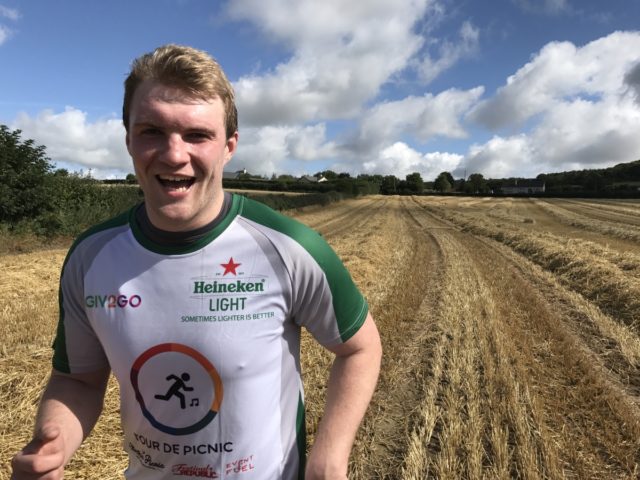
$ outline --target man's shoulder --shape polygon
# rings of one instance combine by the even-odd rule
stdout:
[[[287,250],[287,257],[297,256],[294,252],[307,252],[303,257],[298,256],[297,258],[312,258],[317,265],[327,273],[345,270],[343,265],[337,254],[320,233],[308,226],[294,219],[276,211],[258,201],[244,198],[244,204],[239,208],[238,215],[253,222],[256,227],[274,244],[281,249]],[[295,244],[301,248],[290,249]],[[281,235],[273,235],[274,231]]]
[[[289,237],[299,243],[305,244],[310,241],[323,241],[319,233],[314,230],[310,227],[291,217],[279,212],[259,201],[251,199],[247,197],[242,197],[242,203],[238,211],[238,215],[266,228],[276,231]]]
[[[109,219],[96,224],[88,228],[77,237],[72,244],[67,254],[67,260],[81,246],[85,248],[89,245],[93,244],[96,240],[100,238],[104,239],[109,236],[109,232],[117,232],[123,229],[129,228],[130,220],[133,210],[132,208],[117,215]]]

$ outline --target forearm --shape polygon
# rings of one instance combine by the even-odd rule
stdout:
[[[75,377],[53,372],[42,397],[37,416],[34,429],[36,433],[44,427],[57,426],[64,439],[65,451],[65,464],[71,457],[91,431],[97,420],[102,410],[108,372],[103,372],[98,375],[92,374],[90,383],[83,376]]]
[[[366,411],[376,386],[381,358],[381,350],[377,331],[372,321],[367,326],[368,332],[364,332],[369,339],[363,347],[346,355],[341,355],[339,351],[331,370],[327,391],[327,397],[324,415],[319,424],[313,447],[309,456],[307,474],[308,478],[346,478],[349,457],[357,431]]]

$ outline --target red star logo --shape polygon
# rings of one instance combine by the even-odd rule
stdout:
[[[220,264],[223,268],[224,266],[224,271],[223,276],[227,274],[228,273],[232,273],[233,275],[237,275],[236,268],[240,266],[242,264],[238,263],[234,263],[234,261],[232,257],[231,256],[227,264]]]

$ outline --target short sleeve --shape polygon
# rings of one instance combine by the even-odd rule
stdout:
[[[87,316],[84,299],[84,274],[91,259],[91,255],[85,246],[79,244],[78,248],[73,248],[68,255],[62,270],[59,291],[59,317],[56,335],[53,344],[54,353],[53,358],[53,366],[56,370],[66,373],[85,373],[108,367],[109,364],[101,344],[95,333]]]

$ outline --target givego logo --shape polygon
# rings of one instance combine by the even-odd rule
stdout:
[[[136,308],[140,306],[142,301],[140,296],[136,294],[128,296],[126,295],[115,295],[90,295],[85,297],[85,305],[89,308],[124,308],[128,307]]]

